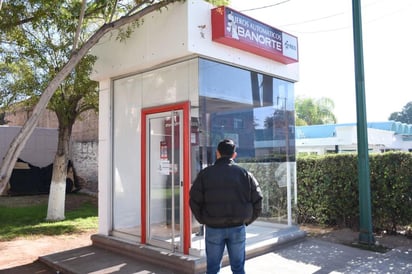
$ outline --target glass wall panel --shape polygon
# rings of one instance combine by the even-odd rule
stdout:
[[[260,220],[276,223],[289,223],[292,218],[291,208],[295,201],[295,173],[294,98],[293,83],[256,72],[246,70],[204,59],[194,59],[151,71],[119,79],[113,82],[113,148],[112,152],[113,196],[113,231],[140,237],[141,215],[141,179],[140,147],[141,110],[146,107],[157,106],[190,100],[191,104],[191,155],[192,181],[200,170],[215,161],[215,152],[218,141],[224,138],[231,138],[236,142],[238,155],[236,162],[251,171],[259,181],[264,195],[264,209]],[[203,250],[203,241],[194,234],[201,231],[201,225],[193,225],[192,248]]]
[[[198,59],[193,59],[185,61],[142,73],[119,79],[113,81],[113,160],[112,167],[113,181],[112,185],[113,189],[113,212],[112,228],[116,232],[126,233],[133,236],[141,236],[141,129],[141,112],[142,108],[165,105],[190,100],[194,109],[192,113],[197,113],[198,107]],[[199,137],[194,134],[194,141]]]
[[[141,216],[140,191],[141,187],[140,180],[141,171],[140,166],[140,114],[142,99],[142,80],[140,75],[135,75],[123,79],[115,80],[113,84],[114,91],[113,96],[113,230],[135,235],[140,235]]]
[[[185,101],[189,100],[190,96],[189,91],[196,91],[197,85],[197,66],[195,66],[197,59],[190,60],[147,72],[142,74],[142,87],[144,91],[144,96],[143,107],[157,106],[179,102]]]
[[[295,194],[295,165],[289,162],[295,162],[294,109],[294,96],[293,83],[256,72],[246,70],[204,59],[199,59],[199,119],[200,129],[199,160],[203,168],[215,161],[215,152],[218,142],[224,138],[232,138],[237,145],[238,156],[235,161],[253,173],[260,183],[264,196],[264,206],[261,220],[278,223],[290,223],[292,218],[291,209]]]

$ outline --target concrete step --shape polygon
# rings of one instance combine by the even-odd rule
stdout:
[[[167,250],[124,240],[115,237],[96,234],[91,237],[93,243],[91,246],[75,249],[40,257],[39,260],[57,271],[64,273],[91,273],[95,274],[116,272],[117,273],[135,273],[141,271],[147,271],[147,273],[177,273],[182,274],[205,273],[206,261],[204,256],[199,257],[168,251]],[[265,233],[247,240],[246,255],[248,259],[258,256],[303,240],[306,236],[305,232],[294,226]],[[228,264],[228,258],[225,254],[222,264],[224,266]]]

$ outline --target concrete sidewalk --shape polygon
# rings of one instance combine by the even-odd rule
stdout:
[[[296,273],[300,274],[313,273],[319,274],[324,273],[391,273],[395,274],[412,273],[412,249],[395,249],[385,253],[373,252],[311,238],[308,238],[301,242],[287,246],[266,254],[246,260],[246,272],[250,274],[286,274]],[[126,256],[111,252],[95,246],[90,246],[50,255],[39,258],[41,261],[55,267],[62,273],[91,273],[95,274],[110,273],[124,274],[131,273],[179,274],[179,273]],[[229,266],[222,268],[221,274],[227,274],[231,273]]]
[[[269,273],[284,274],[305,274],[314,273],[318,274],[327,273],[379,273],[408,274],[412,273],[412,248],[394,249],[386,253],[378,253],[338,244],[336,244],[312,238],[308,238],[303,242],[248,260],[246,264],[246,272],[252,274],[265,274]],[[225,267],[221,273],[226,274],[231,272],[229,267]]]

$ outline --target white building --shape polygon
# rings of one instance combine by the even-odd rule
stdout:
[[[350,124],[334,124],[306,126],[296,126],[296,150],[297,154],[301,153],[310,154],[340,153],[357,151],[357,127],[355,123]],[[367,123],[368,144],[370,152],[381,152],[393,150],[396,151],[412,151],[412,125],[391,121]]]

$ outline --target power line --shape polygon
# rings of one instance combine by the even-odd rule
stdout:
[[[410,5],[407,5],[400,8],[390,12],[388,12],[380,16],[373,19],[365,20],[364,23],[365,25],[374,23],[375,22],[383,20],[389,17],[393,16],[398,13],[403,12],[407,9],[411,7]],[[296,33],[307,34],[313,34],[331,32],[339,31],[351,28],[350,24],[345,26],[339,27],[321,30],[313,31],[304,31],[294,30],[292,31]],[[282,25],[283,26],[297,25],[303,23],[302,21],[301,23]],[[321,18],[317,18],[319,19],[310,20],[308,21],[313,21],[323,19]],[[326,18],[328,17],[323,17]]]
[[[346,14],[349,11],[344,11],[321,17],[310,19],[303,21],[292,23],[281,25],[281,27],[287,27],[305,24],[328,19]],[[317,33],[332,32],[338,31],[350,28],[350,24],[345,26],[339,27],[322,30],[312,31],[298,31],[296,30],[292,32],[302,33],[313,34]],[[259,10],[269,8],[290,2],[290,0],[285,0],[287,1],[283,1],[269,5],[253,8],[242,10],[240,12],[245,12]],[[365,21],[366,24],[381,20],[396,13],[403,11],[405,7],[409,7],[408,5],[399,9],[385,14],[377,18],[370,20]],[[376,0],[363,6],[366,10],[371,6],[375,5],[383,1],[381,0]]]
[[[283,4],[290,1],[291,0],[286,0],[284,1],[283,1],[273,4],[265,6],[254,8],[249,9],[241,10],[241,12],[245,12],[250,11],[258,10],[272,7]]]
[[[281,26],[286,26],[299,25],[311,22],[319,21],[322,20],[327,19],[341,15],[345,14],[345,12],[340,12],[338,13],[326,16],[313,19],[308,20],[295,23],[292,23],[283,25]]]
[[[341,12],[319,18],[309,19],[311,20],[302,21],[295,23],[293,23],[282,25],[282,27],[288,26],[299,25],[311,22],[314,22],[331,18],[345,14],[345,12]],[[240,10],[240,12],[245,12],[259,10],[269,8],[290,2],[290,0],[287,0],[283,1],[269,5],[253,8],[248,9]],[[333,29],[335,30],[330,30],[332,31],[339,30],[337,29]],[[378,1],[380,0],[376,0]]]

